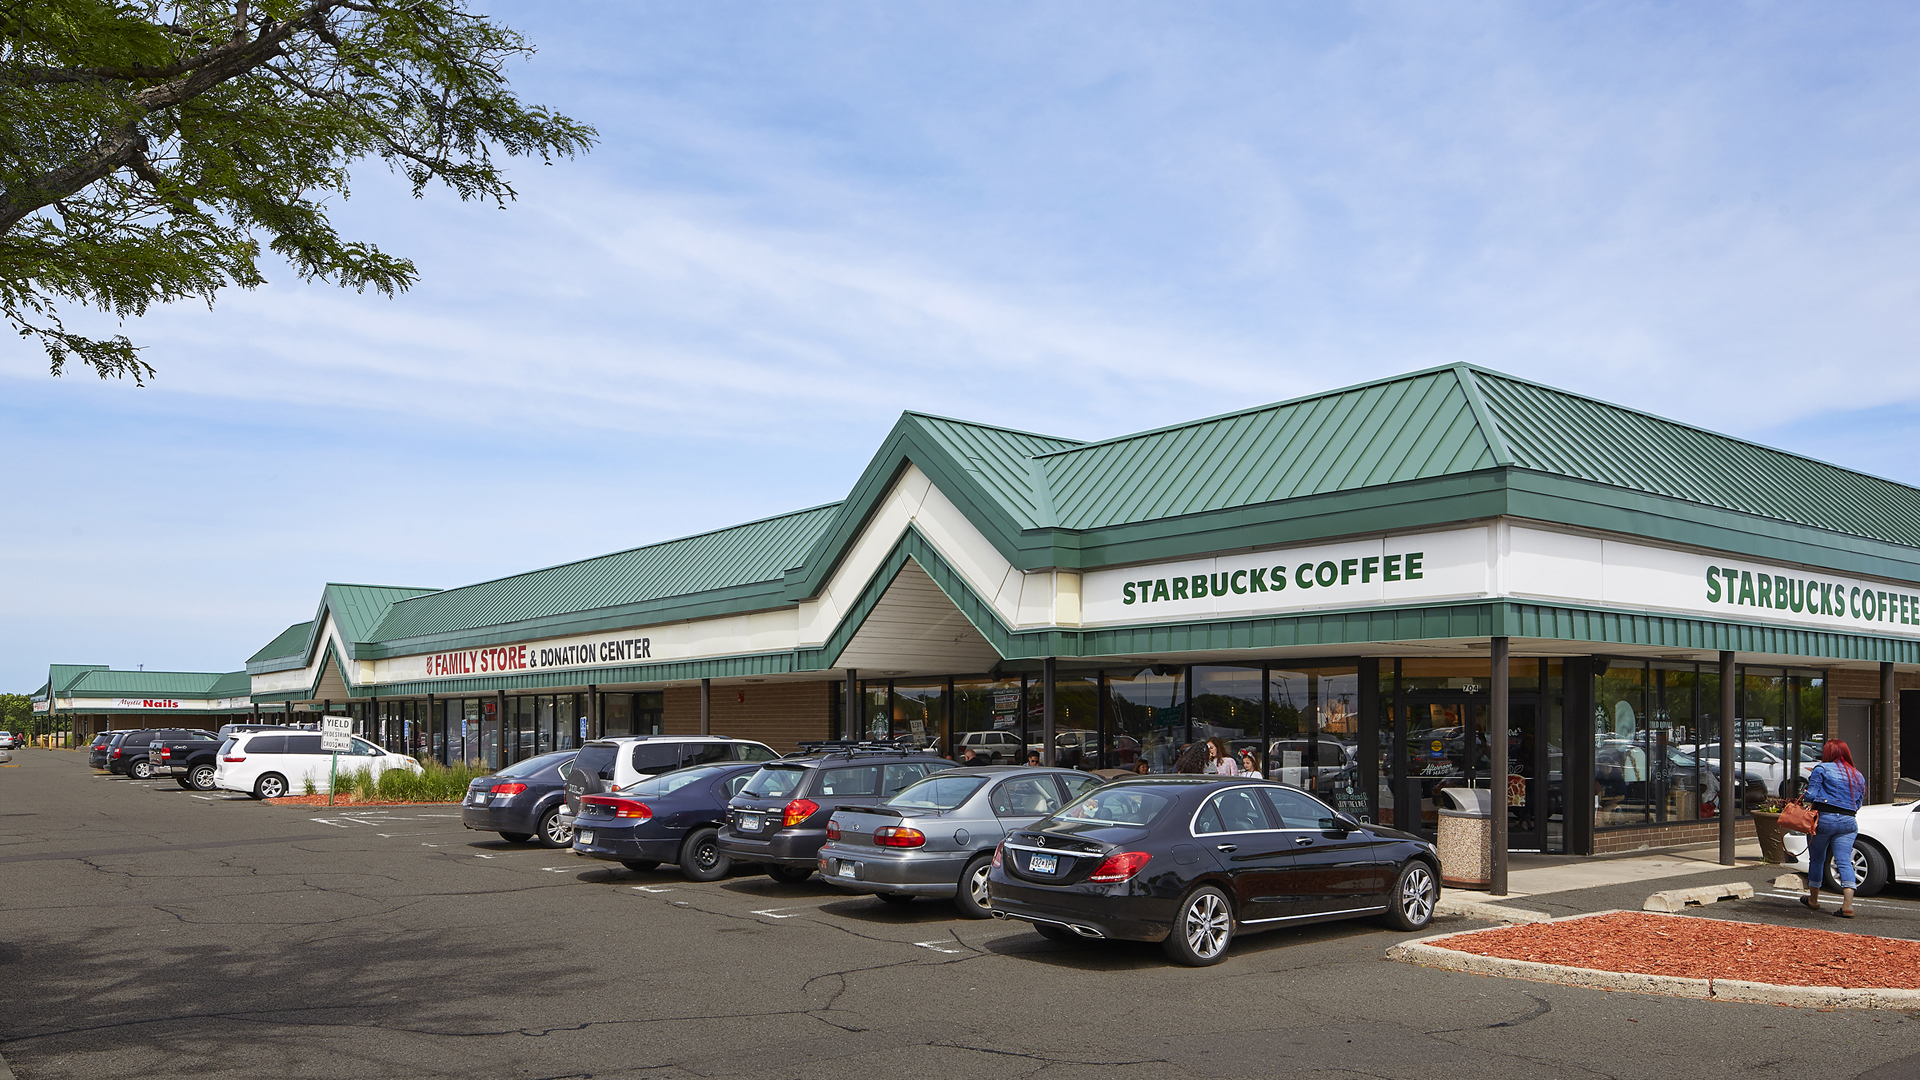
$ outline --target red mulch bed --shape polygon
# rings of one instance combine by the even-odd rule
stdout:
[[[334,797],[333,807],[400,806],[410,805],[459,806],[459,802],[433,803],[420,803],[401,800],[360,800],[347,793],[341,793]],[[328,796],[323,794],[314,795],[288,796],[263,801],[270,805],[301,806],[328,806]]]
[[[1452,937],[1430,944],[1464,953],[1607,971],[1704,979],[1727,979],[1793,986],[1920,989],[1920,942],[1825,930],[1780,927],[1707,918],[1624,912],[1567,921],[1522,925]]]

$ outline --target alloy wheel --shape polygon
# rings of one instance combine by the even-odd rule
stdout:
[[[573,840],[573,830],[572,826],[562,823],[558,814],[551,814],[546,821],[546,837],[550,844],[556,847],[571,847]]]
[[[982,908],[986,908],[990,902],[989,887],[991,864],[983,860],[969,876],[968,887],[974,903]]]
[[[1202,892],[1193,899],[1187,908],[1183,922],[1187,946],[1198,958],[1209,959],[1218,955],[1225,947],[1230,935],[1231,917],[1224,900],[1213,892]]]
[[[1434,906],[1434,886],[1431,874],[1424,866],[1416,864],[1404,875],[1399,902],[1402,914],[1409,923],[1422,926],[1430,919]]]

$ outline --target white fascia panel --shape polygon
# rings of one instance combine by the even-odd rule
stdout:
[[[331,643],[342,664],[342,677],[351,685],[362,685],[372,673],[368,669],[373,667],[352,659],[330,612],[325,621],[311,662],[303,668],[269,673],[252,676],[250,682],[251,692],[256,695],[308,690],[314,686],[327,651],[327,645]]]

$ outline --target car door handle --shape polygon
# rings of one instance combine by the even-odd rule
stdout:
[[[1219,851],[1230,853],[1237,850],[1237,845],[1231,844],[1222,844],[1217,846]]]
[[[1310,837],[1300,837],[1295,840],[1296,846],[1309,846],[1314,843],[1314,839]]]

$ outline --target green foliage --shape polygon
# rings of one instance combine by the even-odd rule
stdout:
[[[304,787],[303,794],[310,796],[317,794],[317,787],[315,779],[310,773],[304,780]]]
[[[410,770],[391,769],[375,777],[369,768],[363,767],[341,776],[338,782],[338,792],[349,792],[359,799],[430,803],[460,802],[472,780],[492,773],[490,769],[462,765],[450,767],[429,761],[424,763],[422,772],[416,774]]]
[[[517,32],[448,0],[0,0],[0,310],[18,335],[39,341],[56,376],[74,359],[105,376],[147,378],[154,372],[124,334],[102,341],[67,331],[56,310],[62,301],[94,308],[125,320],[157,304],[194,297],[211,305],[220,288],[260,285],[261,240],[304,278],[394,295],[418,276],[411,261],[337,235],[327,217],[327,201],[349,195],[349,166],[375,156],[408,178],[417,198],[430,182],[503,206],[515,194],[493,156],[570,157],[593,146],[593,128],[518,99],[507,86],[506,65],[533,52]]]
[[[32,698],[28,695],[16,694],[0,694],[0,729],[18,733],[31,731],[33,726]]]

